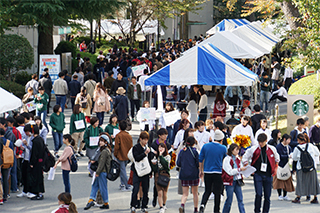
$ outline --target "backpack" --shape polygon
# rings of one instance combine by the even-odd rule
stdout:
[[[45,172],[49,172],[50,168],[54,166],[55,164],[55,158],[51,153],[48,148],[46,144],[44,147],[44,156],[43,171]]]
[[[81,102],[80,100],[81,106],[81,108],[86,109],[88,107],[87,96],[85,97],[81,96]]]
[[[9,147],[10,143],[10,140],[7,140],[5,145],[3,147],[2,153],[1,155],[2,163],[1,167],[4,169],[7,169],[13,167],[14,159],[14,154],[13,150]]]
[[[109,172],[107,174],[107,179],[111,181],[114,181],[119,177],[120,173],[120,165],[117,161],[112,159],[110,164],[111,164]]]
[[[312,157],[308,151],[307,152],[308,147],[308,143],[307,142],[305,149],[306,150],[302,150],[299,146],[295,147],[298,148],[301,153],[300,156],[300,160],[302,171],[305,173],[310,172],[314,170],[314,161]]]
[[[70,165],[70,169],[72,172],[76,172],[78,168],[77,160],[76,156],[72,147],[70,146],[72,148],[73,154],[70,158],[68,158],[69,163]]]

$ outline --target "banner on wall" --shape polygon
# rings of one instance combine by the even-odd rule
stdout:
[[[49,70],[49,74],[52,81],[52,83],[59,78],[58,75],[61,70],[61,64],[60,55],[40,55],[39,68],[39,75],[41,75],[45,68],[48,68]]]

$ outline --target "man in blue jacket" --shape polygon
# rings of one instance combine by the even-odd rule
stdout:
[[[78,80],[78,76],[79,75],[75,74],[71,77],[73,77],[73,79],[74,80],[70,81],[69,86],[70,96],[71,100],[71,104],[72,108],[71,107],[72,111],[75,104],[75,100],[78,93],[80,93],[81,87],[81,85]]]
[[[222,189],[223,185],[222,176],[221,178],[222,173],[222,169],[223,159],[226,155],[227,151],[226,147],[221,144],[224,138],[224,133],[220,130],[215,130],[214,142],[210,142],[204,145],[201,150],[199,157],[200,167],[200,178],[204,177],[205,187],[205,191],[203,195],[200,208],[199,213],[203,213],[207,202],[212,191],[215,195],[214,208],[214,212],[220,212],[220,200],[221,196],[220,196]]]

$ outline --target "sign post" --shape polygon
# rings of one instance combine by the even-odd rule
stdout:
[[[310,125],[314,124],[313,123],[314,96],[312,95],[288,95],[287,108],[287,132],[291,131],[295,128],[297,119],[302,117],[304,116],[308,116],[310,121]]]
[[[39,70],[39,74],[43,74],[42,73],[46,67],[47,68],[49,69],[49,74],[52,81],[52,83],[59,78],[58,75],[61,70],[61,68],[60,55],[40,55]]]

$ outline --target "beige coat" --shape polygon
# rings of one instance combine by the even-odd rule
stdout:
[[[92,102],[91,97],[88,93],[87,95],[87,99],[88,107],[86,109],[82,108],[81,108],[81,112],[84,113],[85,116],[89,116],[90,118],[91,114]],[[81,107],[81,94],[80,93],[78,94],[77,95],[75,100],[75,104],[80,104]]]
[[[94,96],[93,99],[95,103],[94,106],[93,111],[96,112],[106,112],[110,110],[110,107],[109,96],[106,92],[101,89],[100,89],[99,93],[96,89],[94,92]]]

